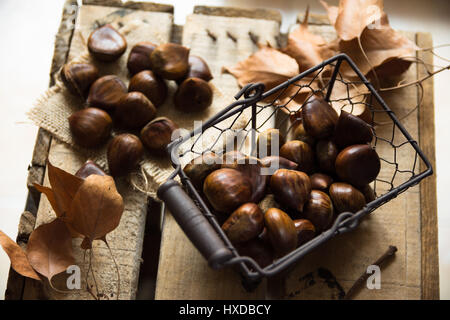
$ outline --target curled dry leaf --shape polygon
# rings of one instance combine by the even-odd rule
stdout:
[[[104,238],[106,234],[115,229],[119,224],[124,208],[123,200],[121,196],[117,191],[113,178],[108,176],[91,175],[85,179],[83,183],[77,192],[72,202],[68,215],[71,222],[70,224],[76,232],[82,234],[85,238],[81,246],[86,249],[90,248],[93,240]]]
[[[27,248],[27,253],[28,259],[35,270],[50,280],[55,275],[65,271],[69,266],[75,264],[75,260],[73,256],[71,235],[65,223],[60,219],[56,219],[51,222],[40,226],[31,233]]]
[[[0,244],[3,248],[6,253],[9,257],[11,262],[11,266],[16,272],[25,277],[32,278],[32,279],[41,280],[38,275],[33,269],[33,268],[28,260],[26,255],[22,248],[4,233],[0,230]]]

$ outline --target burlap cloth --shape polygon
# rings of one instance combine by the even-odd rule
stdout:
[[[69,61],[90,62],[98,67],[101,75],[114,74],[118,76],[128,85],[129,77],[126,65],[129,52],[134,45],[141,41],[150,41],[156,43],[162,43],[169,42],[172,23],[172,15],[166,13],[150,12],[93,6],[82,6],[78,16],[68,58]],[[68,117],[77,110],[84,107],[84,101],[70,93],[63,84],[58,73],[56,77],[56,84],[44,93],[37,101],[28,114],[29,118],[40,127],[48,131],[57,139],[71,146],[75,152],[79,152],[93,160],[108,172],[106,154],[107,144],[96,149],[85,149],[75,144],[69,128]],[[93,60],[87,50],[86,43],[89,35],[95,28],[106,23],[110,23],[125,36],[128,44],[127,51],[118,61],[111,63],[103,63]],[[190,131],[193,127],[195,121],[203,121],[208,119],[233,101],[233,92],[223,92],[213,83],[221,83],[214,80],[211,83],[214,93],[213,103],[205,112],[192,114],[177,111],[173,106],[173,94],[176,89],[176,84],[172,81],[168,81],[169,94],[165,103],[158,108],[157,116],[165,116],[176,122],[182,128]],[[164,182],[172,172],[173,168],[168,158],[156,157],[147,152],[140,164],[139,170],[130,174],[128,178],[134,187],[156,198],[156,192],[160,184]],[[220,130],[211,130],[204,138],[203,145],[208,146],[214,141],[225,137]],[[233,128],[239,129],[246,125],[249,118],[247,114],[240,116],[238,121],[234,123]],[[225,76],[229,77],[225,81],[235,81],[228,76],[215,72],[216,79]],[[182,158],[183,164],[192,159],[192,154]],[[219,125],[224,128],[230,126],[231,120]],[[218,146],[224,145],[220,141],[214,144]],[[196,149],[200,150],[202,146],[196,145]],[[190,147],[187,142],[184,147]]]

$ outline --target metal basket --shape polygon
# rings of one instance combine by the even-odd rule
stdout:
[[[244,87],[235,97],[236,101],[191,132],[173,141],[168,148],[175,170],[169,179],[158,189],[158,195],[165,203],[180,226],[194,245],[208,261],[211,268],[220,268],[233,265],[239,269],[247,285],[257,283],[262,277],[270,277],[290,267],[308,253],[336,235],[350,231],[357,227],[363,217],[433,173],[430,163],[417,144],[370,83],[346,54],[340,54],[265,92],[263,84],[251,84]],[[254,152],[255,135],[270,122],[287,131],[291,130],[292,117],[302,106],[295,101],[298,95],[320,94],[333,105],[350,110],[359,106],[366,106],[375,121],[384,121],[383,126],[373,128],[374,136],[372,144],[378,151],[381,161],[381,171],[372,185],[377,197],[356,213],[344,212],[338,216],[331,227],[308,242],[264,268],[260,267],[252,258],[240,255],[222,230],[219,223],[182,169],[181,160],[213,150],[220,153],[221,140],[229,132],[240,132],[244,139],[238,148],[242,148],[247,140],[252,141],[250,153]],[[398,163],[398,155],[407,148],[416,155],[407,163]],[[208,145],[198,145],[201,136],[218,137]],[[352,81],[345,80],[342,73],[355,72]],[[363,94],[353,94],[357,87],[364,88]],[[339,98],[333,99],[333,89],[340,91]],[[423,161],[425,170],[419,172],[419,159]],[[236,131],[236,124],[243,119],[245,123]],[[178,175],[184,187],[174,180]]]

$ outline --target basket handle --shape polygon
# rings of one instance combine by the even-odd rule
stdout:
[[[204,257],[212,268],[217,269],[221,267],[226,261],[230,260],[233,256],[232,252],[227,248],[222,240],[205,217],[192,200],[183,189],[180,184],[173,180],[168,180],[160,186],[157,193],[159,198],[163,201],[181,228],[193,244]]]

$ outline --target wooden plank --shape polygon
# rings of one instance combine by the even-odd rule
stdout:
[[[206,262],[192,245],[171,215],[166,210],[163,228],[155,299],[264,299],[264,285],[260,286],[255,292],[249,293],[243,289],[239,276],[235,271],[230,269],[217,271],[210,269]],[[232,66],[258,49],[249,37],[249,31],[257,35],[263,44],[266,40],[275,45],[276,38],[279,34],[279,23],[272,20],[252,19],[224,9],[219,10],[213,9],[214,12],[226,12],[223,16],[200,14],[195,14],[188,16],[184,27],[182,43],[191,48],[191,53],[202,57],[207,61],[214,76],[212,83],[226,99],[219,107],[223,107],[233,100],[233,96],[239,90],[235,78],[227,74],[221,74],[222,66]],[[215,35],[215,40],[208,36],[208,31]],[[232,34],[235,40],[231,39],[227,34]],[[198,13],[200,8],[193,11]],[[204,13],[210,12],[202,9]],[[215,95],[215,101],[219,98]]]
[[[421,264],[422,272],[421,276],[422,280],[422,299],[439,299],[439,273],[437,211],[436,184],[436,172],[430,177],[426,178],[420,185],[421,200],[420,203],[422,214],[421,218],[422,246],[422,260]],[[435,151],[434,94],[433,77],[422,83],[424,91],[423,100],[419,113],[419,143],[424,153],[428,158],[434,170],[436,169]],[[416,42],[419,47],[426,48],[433,46],[431,34],[420,32],[416,34]],[[429,65],[433,65],[433,55],[429,52],[421,51],[417,53],[417,57]],[[428,74],[425,67],[422,64],[418,64],[418,70],[417,79],[422,78]]]
[[[147,198],[145,194],[133,189],[126,179],[116,180],[117,187],[124,199],[125,209],[119,227],[106,236],[118,265],[121,281],[119,299],[134,299],[137,291],[147,209]],[[129,50],[136,42],[144,40],[162,42],[168,42],[170,38],[173,18],[170,13],[144,10],[135,10],[127,8],[122,13],[118,8],[93,5],[85,5],[80,8],[73,40],[70,47],[69,58],[74,57],[85,51],[85,41],[99,20],[109,23],[121,23],[125,25],[127,20],[145,21],[145,32],[138,28],[128,31],[127,36],[129,47],[120,61],[120,73],[127,73],[123,70]],[[116,292],[118,275],[115,266],[108,249],[103,242],[96,241],[93,246],[94,259],[93,266],[101,292],[107,293],[110,299],[117,299]],[[54,291],[46,284],[41,285],[35,281],[27,279],[25,285],[23,299],[45,298],[50,299],[92,299],[91,295],[85,289],[88,283],[94,283],[92,276],[87,282],[84,276],[81,280],[82,291],[74,291],[64,294]],[[88,159],[59,141],[53,139],[49,153],[49,160],[55,165],[69,172],[73,173]],[[49,222],[56,217],[46,197],[41,197],[41,201],[38,209],[36,226]],[[81,274],[86,276],[89,266],[89,259],[85,259],[85,252],[80,247],[81,239],[74,239],[73,241],[76,264],[81,268]],[[61,274],[52,282],[56,287],[65,290],[65,275]],[[47,176],[44,181],[45,186],[49,184]]]
[[[256,8],[249,9],[229,7],[198,6],[194,6],[194,14],[199,14],[212,16],[229,17],[240,17],[256,19],[272,20],[278,22],[280,25],[282,18],[280,12],[277,10],[262,9]]]
[[[174,10],[172,5],[163,4],[150,2],[143,2],[127,1],[123,2],[122,0],[83,0],[83,5],[93,5],[113,7],[123,8],[130,9],[146,11],[164,12],[173,14]]]

